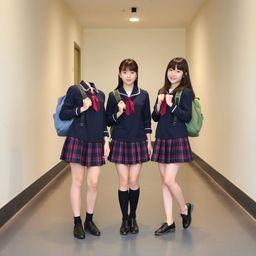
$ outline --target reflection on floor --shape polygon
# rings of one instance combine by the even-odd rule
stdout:
[[[195,207],[192,226],[187,230],[183,230],[177,205],[175,202],[174,214],[176,225],[176,232],[159,237],[154,236],[154,231],[161,223],[165,221],[162,200],[159,174],[157,164],[152,162],[144,164],[141,175],[141,193],[137,216],[140,229],[140,233],[136,235],[119,236],[119,229],[121,216],[117,199],[117,175],[113,164],[109,163],[103,167],[101,176],[99,194],[94,219],[102,233],[101,237],[94,237],[88,234],[85,240],[78,240],[72,237],[73,220],[69,200],[69,187],[70,181],[69,168],[64,172],[2,228],[0,232],[0,256],[34,256],[57,255],[114,256],[145,256],[157,255],[164,256],[176,255],[215,256],[251,256],[256,255],[256,222],[249,216],[210,179],[192,164],[183,164],[178,175],[178,180],[183,190],[186,201],[193,202]],[[83,207],[83,219],[85,214],[85,207]]]

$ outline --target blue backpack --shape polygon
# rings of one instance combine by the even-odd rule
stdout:
[[[53,115],[54,123],[55,128],[58,136],[67,136],[69,129],[73,122],[75,118],[68,120],[61,120],[59,116],[60,112],[65,100],[66,96],[66,95],[63,96],[58,98],[56,109],[56,111]],[[86,93],[85,92],[81,87],[82,86],[77,85],[77,86],[79,90],[82,95],[83,99],[87,97]]]

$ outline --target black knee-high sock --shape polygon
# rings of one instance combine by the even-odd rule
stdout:
[[[128,191],[122,191],[118,190],[118,194],[119,202],[123,217],[122,216],[123,220],[128,220],[128,206],[129,196]]]
[[[136,189],[138,190],[134,190],[130,189],[129,192],[130,209],[130,213],[129,217],[132,218],[136,218],[136,211],[138,203],[140,191],[140,188]]]

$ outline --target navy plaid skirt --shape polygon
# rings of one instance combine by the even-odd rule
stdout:
[[[156,139],[155,144],[154,142],[153,152],[151,160],[160,163],[177,163],[188,162],[192,161],[192,154],[189,141],[187,137],[183,138],[167,139]]]
[[[147,148],[147,144],[146,141],[132,142],[127,142],[115,140],[112,140],[110,146],[110,153],[108,159],[111,162],[128,165],[141,163],[149,161],[149,156]]]
[[[103,145],[102,143],[94,142],[88,142],[77,138],[71,137],[67,137],[64,143],[60,158],[61,159],[69,163],[78,163],[84,166],[100,166],[104,164],[105,164],[105,160],[103,158]]]

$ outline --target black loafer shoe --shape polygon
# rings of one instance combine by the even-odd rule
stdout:
[[[84,230],[89,232],[91,234],[95,236],[100,236],[101,234],[100,230],[99,230],[93,221],[87,221],[89,222],[85,222],[84,225]]]
[[[130,232],[133,234],[137,234],[139,232],[139,228],[137,222],[135,218],[131,218],[130,221]]]
[[[163,223],[162,226],[155,231],[155,235],[158,236],[171,232],[174,232],[175,230],[175,223],[173,222],[174,223],[168,226],[168,224],[167,223]]]
[[[84,239],[85,237],[85,233],[83,228],[82,223],[77,223],[79,224],[75,224],[73,231],[73,233],[74,237],[80,239]]]
[[[130,230],[130,226],[129,225],[128,220],[124,220],[123,219],[122,224],[120,228],[120,234],[123,235],[127,235],[128,234]]]
[[[187,215],[183,214],[181,214],[182,220],[183,228],[186,229],[190,226],[192,219],[191,214],[193,210],[193,205],[190,203],[186,203],[188,211]]]

